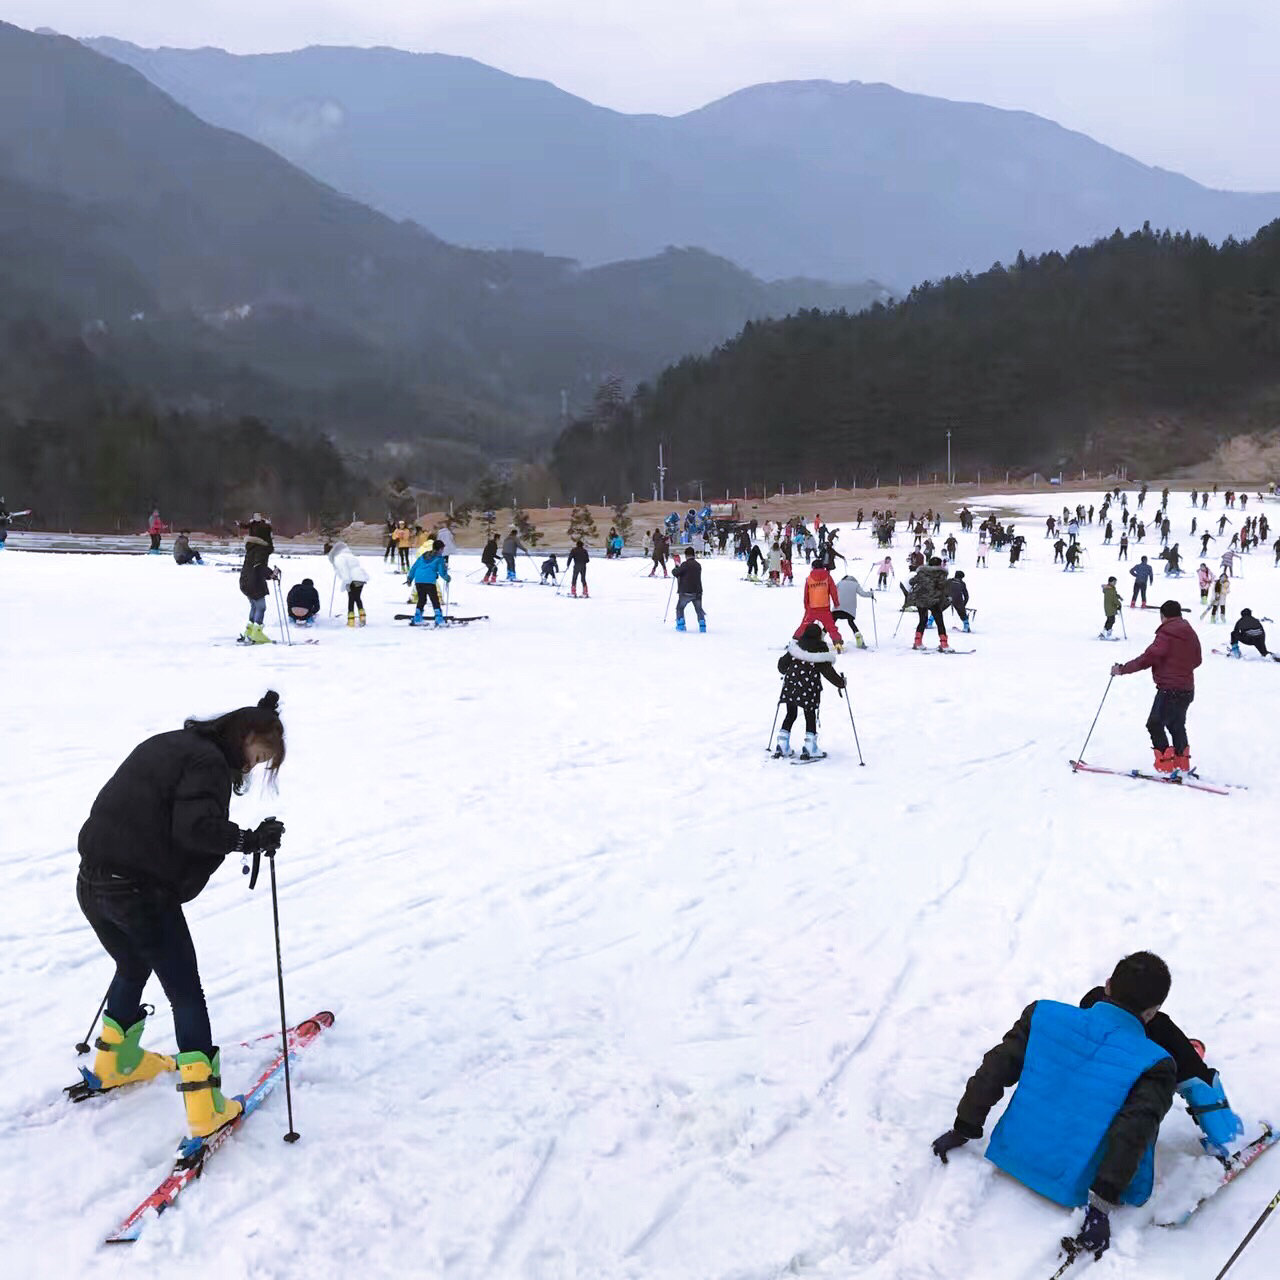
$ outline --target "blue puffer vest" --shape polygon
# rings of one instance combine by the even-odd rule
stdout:
[[[1147,1038],[1142,1020],[1113,1004],[1101,1002],[1088,1009],[1045,1000],[1036,1003],[1021,1077],[1015,1092],[988,1145],[986,1158],[1033,1190],[1066,1208],[1084,1205],[1102,1157],[1105,1134],[1139,1076],[1168,1054]],[[1148,1148],[1120,1202],[1141,1205],[1151,1196],[1154,1174],[1153,1147]]]

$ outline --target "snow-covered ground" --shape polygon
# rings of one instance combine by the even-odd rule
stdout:
[[[823,699],[824,763],[797,769],[766,755],[781,646],[800,618],[800,592],[752,586],[732,559],[705,565],[709,634],[679,634],[661,620],[668,587],[635,560],[591,563],[592,599],[577,602],[537,586],[481,588],[472,557],[455,560],[454,604],[492,621],[440,634],[394,623],[405,588],[372,556],[366,630],[325,621],[316,646],[233,648],[246,611],[233,573],[159,557],[2,554],[4,712],[0,740],[0,969],[5,1033],[0,1063],[0,1211],[13,1275],[153,1274],[158,1266],[222,1277],[406,1276],[696,1280],[785,1276],[1018,1280],[1052,1272],[1057,1239],[1077,1220],[996,1173],[973,1143],[942,1169],[929,1153],[981,1056],[1033,997],[1076,999],[1130,949],[1156,948],[1174,970],[1171,1016],[1206,1042],[1236,1107],[1249,1118],[1279,1115],[1274,760],[1280,665],[1211,656],[1227,630],[1193,618],[1207,650],[1189,723],[1193,756],[1207,776],[1249,786],[1226,797],[1070,771],[1116,660],[1135,655],[1155,631],[1156,611],[1126,611],[1127,643],[1099,643],[1101,584],[1116,562],[1096,527],[1085,531],[1092,562],[1074,576],[1053,567],[1042,516],[1079,497],[1055,492],[1021,502],[1030,546],[1022,568],[974,569],[975,535],[960,536],[978,622],[955,660],[913,655],[892,587],[878,611],[879,650],[844,656],[866,767],[859,768],[844,703]],[[290,743],[277,797],[255,791],[232,806],[242,825],[277,812],[289,827],[278,865],[290,1018],[329,1007],[338,1017],[295,1072],[296,1147],[283,1145],[284,1097],[277,1092],[194,1187],[124,1255],[97,1253],[103,1233],[161,1178],[183,1117],[169,1082],[73,1109],[58,1100],[111,969],[75,904],[76,834],[98,789],[138,740],[182,721],[252,701],[278,688]],[[1114,1246],[1093,1275],[1200,1279],[1215,1273],[1280,1179],[1268,1159],[1176,1232],[1148,1225],[1198,1174],[1196,1130],[1177,1102],[1161,1133],[1154,1205],[1116,1215]],[[269,895],[228,866],[189,910],[229,1087],[248,1081],[267,1051],[234,1046],[278,1019]],[[1087,753],[1093,763],[1148,767],[1148,676],[1115,681]],[[1280,580],[1269,551],[1246,558],[1230,604],[1280,618]],[[1239,1280],[1274,1275],[1274,1232],[1232,1272]],[[310,572],[327,600],[331,574],[322,559],[283,559],[286,587]],[[864,575],[875,557],[868,533],[846,531],[839,546]],[[154,982],[150,1044],[171,1048],[169,1008]],[[1192,575],[1151,593],[1196,602]],[[1188,500],[1174,495],[1175,536],[1187,547]]]

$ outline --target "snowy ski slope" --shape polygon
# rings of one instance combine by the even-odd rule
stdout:
[[[661,621],[668,588],[635,560],[592,562],[589,602],[534,586],[481,588],[472,557],[455,559],[454,604],[491,622],[437,634],[391,622],[406,600],[402,582],[371,556],[366,630],[325,622],[314,647],[229,647],[247,612],[234,574],[157,557],[0,554],[6,621],[0,639],[5,694],[0,733],[0,966],[4,1035],[0,1064],[0,1206],[12,1274],[136,1276],[164,1267],[223,1277],[525,1277],[529,1280],[764,1280],[784,1276],[901,1280],[1046,1277],[1072,1217],[996,1173],[972,1143],[943,1170],[929,1153],[978,1061],[1033,997],[1079,998],[1126,950],[1156,948],[1174,969],[1170,1015],[1206,1044],[1245,1118],[1280,1115],[1275,754],[1280,665],[1210,656],[1227,631],[1191,616],[1207,651],[1189,721],[1193,758],[1207,777],[1248,785],[1228,798],[1070,771],[1115,661],[1135,655],[1156,629],[1156,611],[1125,611],[1128,643],[1099,643],[1101,584],[1116,562],[1096,527],[1084,531],[1092,562],[1074,576],[1053,566],[1042,517],[1084,494],[1026,498],[1024,566],[974,569],[975,535],[962,535],[959,557],[979,613],[963,661],[913,655],[894,586],[877,607],[879,651],[844,655],[866,766],[859,769],[844,703],[824,697],[821,739],[831,758],[802,770],[767,757],[780,651],[801,613],[800,591],[752,586],[732,559],[705,564],[708,635],[679,634]],[[111,969],[75,905],[76,834],[98,789],[141,738],[280,690],[290,746],[277,797],[255,791],[232,805],[241,825],[276,812],[289,827],[278,863],[289,1013],[294,1021],[325,1007],[338,1016],[295,1073],[296,1147],[283,1144],[284,1096],[275,1095],[175,1208],[124,1253],[99,1254],[99,1239],[164,1174],[183,1111],[168,1081],[73,1109],[58,1100]],[[1116,1214],[1113,1248],[1091,1275],[1196,1280],[1214,1274],[1280,1181],[1268,1159],[1177,1232],[1149,1227],[1154,1210],[1186,1199],[1203,1176],[1194,1127],[1177,1102],[1160,1135],[1156,1202]],[[235,1044],[277,1022],[269,889],[251,895],[234,858],[189,909],[228,1087],[247,1082],[267,1051]],[[1096,764],[1148,767],[1148,675],[1115,681],[1086,757]],[[1280,619],[1280,579],[1269,551],[1246,558],[1230,604]],[[1238,1264],[1232,1280],[1274,1275],[1274,1232]],[[282,559],[286,587],[310,573],[327,601],[331,573],[322,559]],[[868,533],[846,531],[838,545],[863,575],[877,558]],[[150,1045],[172,1049],[169,1008],[154,981]],[[1195,603],[1194,559],[1189,575],[1151,594]],[[1170,504],[1183,548],[1191,512],[1181,493]]]

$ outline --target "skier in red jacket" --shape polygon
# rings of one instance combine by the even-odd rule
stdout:
[[[817,556],[804,585],[805,616],[792,637],[798,640],[810,623],[819,622],[830,637],[837,652],[842,651],[842,641],[831,610],[839,605],[839,596],[837,586],[828,569],[828,560],[823,556]]]
[[[1155,770],[1176,776],[1191,770],[1189,748],[1185,724],[1187,711],[1194,697],[1194,671],[1202,662],[1201,646],[1194,629],[1182,616],[1181,605],[1176,601],[1167,601],[1159,608],[1163,619],[1150,646],[1136,658],[1125,664],[1114,664],[1111,669],[1112,676],[1129,674],[1150,668],[1157,691],[1146,725],[1152,741]]]

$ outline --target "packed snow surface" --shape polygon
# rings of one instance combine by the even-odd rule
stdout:
[[[1075,1000],[1138,947],[1163,953],[1176,979],[1166,1011],[1207,1047],[1248,1127],[1280,1114],[1275,751],[1280,664],[1212,656],[1229,629],[1200,619],[1195,576],[1155,581],[1150,600],[1180,599],[1206,649],[1189,722],[1193,758],[1207,778],[1248,786],[1226,797],[1071,770],[1117,661],[1137,655],[1156,629],[1156,610],[1124,612],[1128,641],[1100,643],[1101,585],[1117,558],[1092,525],[1082,572],[1054,567],[1042,516],[1099,496],[1053,492],[1022,503],[1025,562],[975,568],[976,535],[959,535],[977,621],[956,659],[910,653],[913,613],[897,632],[897,586],[857,611],[872,650],[842,656],[866,767],[860,768],[845,703],[828,688],[822,706],[823,763],[795,768],[766,754],[782,648],[801,615],[800,590],[753,586],[732,558],[704,565],[709,634],[678,634],[663,616],[669,585],[636,559],[591,561],[589,601],[537,586],[537,562],[521,558],[524,587],[482,587],[475,558],[454,558],[453,606],[490,621],[443,632],[406,628],[403,581],[370,555],[367,629],[324,618],[315,646],[233,647],[247,611],[234,572],[143,555],[3,555],[0,883],[5,1052],[0,1055],[0,1203],[9,1272],[34,1276],[196,1274],[226,1277],[394,1276],[765,1280],[781,1276],[1019,1280],[1053,1271],[1057,1239],[1080,1221],[997,1173],[973,1142],[943,1169],[931,1155],[971,1072],[1032,998]],[[60,1096],[112,969],[75,905],[76,835],[100,786],[142,738],[280,690],[289,746],[277,796],[256,787],[231,810],[242,826],[275,812],[288,826],[277,869],[290,1020],[328,1007],[337,1017],[294,1072],[297,1145],[284,1145],[285,1098],[279,1090],[137,1245],[102,1257],[99,1241],[165,1173],[184,1115],[168,1079],[73,1109]],[[1215,1274],[1280,1180],[1280,1158],[1270,1157],[1176,1231],[1149,1225],[1207,1176],[1196,1130],[1177,1101],[1160,1133],[1154,1202],[1115,1214],[1113,1248],[1091,1275],[1201,1279]],[[272,1049],[236,1043],[278,1023],[270,895],[266,875],[251,896],[234,857],[189,910],[228,1088],[244,1087]],[[1086,754],[1094,764],[1148,768],[1148,674],[1114,681]],[[1280,577],[1268,549],[1245,558],[1229,602],[1280,619]],[[838,545],[861,577],[878,557],[867,530],[844,529]],[[324,559],[283,558],[284,586],[313,575],[326,602],[332,575]],[[1274,1275],[1274,1232],[1237,1264],[1232,1280]],[[148,1044],[173,1049],[169,1007],[153,979]],[[1190,549],[1188,496],[1174,495],[1174,537]],[[900,533],[892,558],[901,575],[910,544]]]

